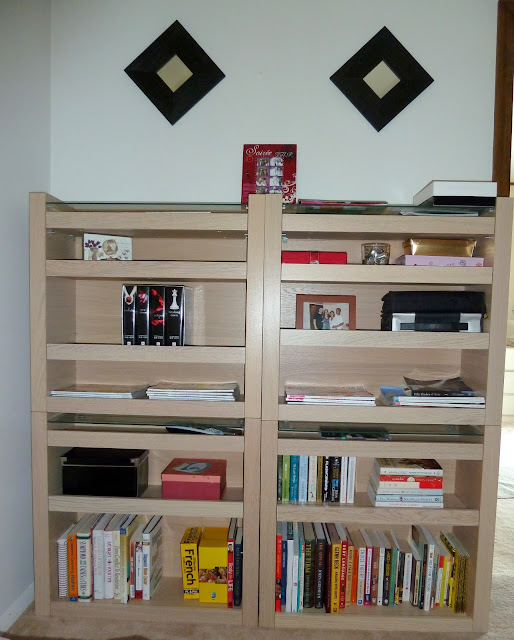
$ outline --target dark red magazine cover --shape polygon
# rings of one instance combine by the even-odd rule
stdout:
[[[262,194],[281,193],[284,203],[296,203],[296,164],[297,144],[286,145],[278,144],[254,144],[243,146],[242,188],[241,203],[248,203],[249,194],[258,193]]]

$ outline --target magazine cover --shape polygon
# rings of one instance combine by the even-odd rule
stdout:
[[[241,203],[248,203],[248,195],[254,193],[261,194],[282,193],[283,203],[296,203],[296,165],[297,145],[293,144],[288,145],[274,144],[255,144],[243,146],[242,192]]]

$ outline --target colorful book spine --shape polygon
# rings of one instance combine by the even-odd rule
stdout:
[[[324,532],[321,523],[314,523],[314,529],[316,538],[315,555],[315,570],[314,593],[314,606],[318,609],[322,609],[324,604],[324,594],[326,555],[326,541]]]
[[[325,503],[329,501],[330,493],[330,456],[323,456],[322,461],[322,502]]]
[[[283,456],[278,454],[277,459],[277,502],[282,502],[282,493],[283,471]]]
[[[289,503],[290,485],[290,455],[283,455],[283,463],[282,486],[282,503]]]
[[[77,537],[75,528],[73,528],[68,535],[67,547],[68,555],[68,596],[70,601],[78,601],[78,577],[77,554]]]
[[[298,487],[299,475],[299,456],[295,455],[290,455],[290,473],[289,496],[289,502],[298,502],[298,493],[299,485]]]
[[[318,461],[318,456],[309,456],[308,459],[308,502],[312,502],[315,503],[317,499],[317,483]]]
[[[58,596],[61,598],[68,598],[68,557],[67,542],[69,533],[74,526],[74,524],[70,524],[67,528],[57,540],[58,575]]]
[[[281,590],[282,568],[282,523],[277,521],[276,532],[276,554],[275,577],[275,612],[281,612]]]
[[[299,464],[298,487],[298,500],[301,504],[307,502],[308,496],[308,463],[309,457],[305,455],[299,455]]]
[[[234,576],[234,545],[237,528],[237,519],[233,517],[230,521],[227,539],[227,608],[233,608],[233,598]]]
[[[347,491],[347,495],[346,502],[349,504],[354,504],[355,488],[356,464],[356,457],[351,455],[348,459],[348,470]]]
[[[242,519],[238,518],[237,522],[236,535],[234,543],[234,607],[238,607],[241,606],[242,600],[243,586],[242,582],[243,578],[243,548],[244,544],[243,535],[243,526]]]
[[[340,490],[339,501],[342,505],[347,503],[348,481],[348,456],[343,456],[341,459],[341,471]]]
[[[316,496],[316,502],[320,505],[323,501],[323,473],[324,471],[323,456],[317,456],[317,473]]]
[[[183,592],[183,596],[185,600],[198,600],[199,596],[199,577],[198,554],[198,547],[201,537],[202,530],[201,527],[188,527],[183,534],[180,545]]]
[[[330,456],[329,487],[329,502],[339,502],[340,495],[341,475],[341,457],[337,456]]]
[[[284,609],[285,611],[286,603],[287,575],[287,522],[281,522],[282,547],[281,564],[281,610]]]
[[[331,539],[331,563],[330,586],[330,613],[336,614],[339,612],[340,600],[340,584],[341,562],[341,541],[339,537],[334,523],[329,523],[327,526],[327,531]]]

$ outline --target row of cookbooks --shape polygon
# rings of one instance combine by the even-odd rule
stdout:
[[[153,516],[147,521],[137,514],[89,513],[83,515],[77,523],[69,526],[57,540],[58,575],[58,596],[72,601],[87,602],[94,600],[110,599],[126,603],[131,599],[149,600],[161,581],[163,568],[163,525],[162,516]]]
[[[240,392],[238,382],[182,382],[168,381],[146,386],[98,384],[90,383],[69,385],[63,388],[51,390],[50,395],[54,397],[75,397],[113,399],[129,399],[146,398],[155,400],[196,401],[236,401],[239,397]]]
[[[296,455],[279,455],[277,461],[277,501],[284,503],[288,502],[333,503],[350,504],[354,503],[355,486],[356,456],[318,456]]]
[[[431,532],[423,525],[412,525],[405,536],[393,531],[357,528],[350,529],[339,523],[277,522],[276,537],[276,573],[275,610],[294,613],[309,608],[323,609],[328,613],[338,613],[349,606],[397,606],[408,603],[426,611],[436,608],[448,607],[456,612],[465,612],[470,556],[460,541],[452,531]]]
[[[215,603],[224,604],[229,608],[241,606],[243,589],[243,524],[241,518],[232,518],[228,527],[203,527],[193,526],[186,529],[180,543],[183,588],[184,600],[197,600],[201,603]]]

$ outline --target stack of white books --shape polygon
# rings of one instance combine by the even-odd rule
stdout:
[[[51,390],[49,395],[57,397],[99,398],[110,399],[127,399],[145,397],[146,387],[140,388],[133,385],[113,385],[91,384],[75,384],[62,389]]]
[[[286,385],[285,390],[285,401],[289,404],[310,404],[333,405],[344,405],[375,406],[375,397],[362,385],[358,385],[334,387],[321,387],[302,385]]]
[[[162,382],[150,387],[145,391],[149,399],[162,399],[180,401],[235,401],[239,395],[239,388],[236,382],[217,383],[197,382],[186,383],[180,382]]]

